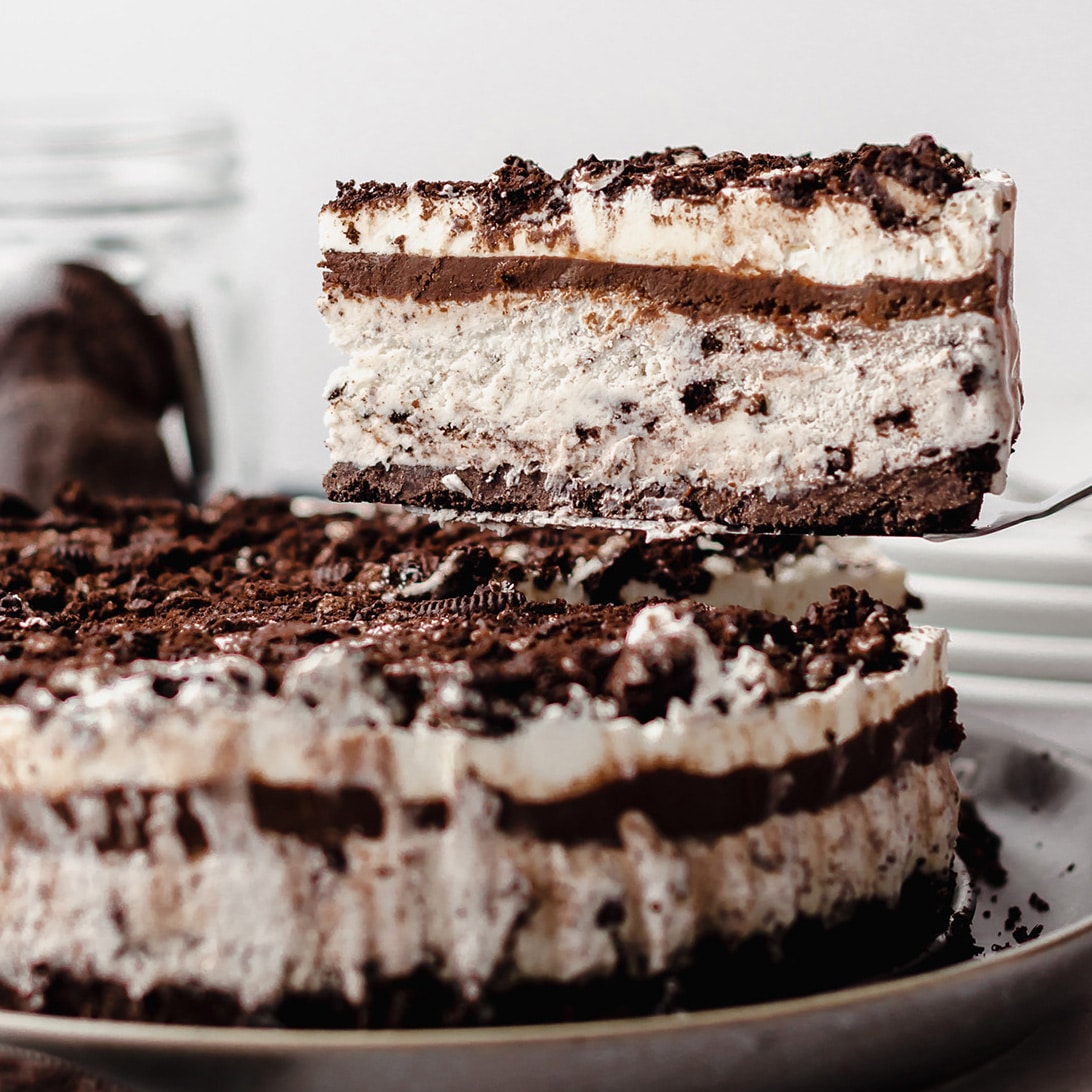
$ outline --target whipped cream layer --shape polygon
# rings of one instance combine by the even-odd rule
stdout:
[[[372,668],[367,639],[348,639],[318,648],[287,666],[277,695],[265,692],[266,673],[251,659],[231,654],[171,663],[138,660],[125,670],[65,669],[52,675],[49,688],[28,684],[19,692],[19,704],[0,705],[0,792],[50,797],[128,785],[166,791],[252,779],[272,785],[311,785],[328,791],[346,786],[365,786],[395,812],[404,804],[451,800],[468,779],[527,803],[567,799],[607,783],[666,768],[712,777],[747,767],[776,769],[799,757],[816,754],[891,720],[901,708],[946,686],[946,631],[923,626],[893,637],[906,662],[895,671],[864,674],[855,666],[828,687],[777,700],[773,669],[765,653],[745,645],[731,660],[721,660],[705,632],[685,613],[659,603],[638,612],[624,641],[639,657],[682,657],[692,664],[694,683],[690,700],[671,699],[664,714],[646,722],[619,716],[616,702],[573,686],[566,704],[548,704],[534,715],[517,716],[513,732],[488,736],[474,730],[474,682],[459,662],[434,677],[408,724],[397,687]]]
[[[228,785],[190,791],[185,805],[204,833],[197,849],[178,834],[179,803],[170,792],[129,793],[109,804],[95,793],[69,798],[63,810],[35,797],[0,797],[2,873],[0,981],[35,1008],[50,974],[120,983],[135,998],[165,983],[226,992],[249,1012],[290,992],[338,991],[352,1004],[366,1000],[366,965],[382,976],[399,977],[440,960],[439,973],[472,1000],[495,976],[568,981],[625,967],[649,974],[668,968],[706,934],[735,938],[778,933],[802,914],[832,922],[848,915],[859,900],[894,901],[913,872],[942,873],[950,866],[956,834],[959,793],[946,755],[927,765],[907,764],[861,793],[814,812],[778,815],[741,833],[710,840],[666,840],[636,811],[623,817],[618,847],[589,844],[566,847],[496,830],[497,801],[477,782],[465,781],[452,801],[450,822],[440,833],[392,822],[379,840],[348,834],[335,862],[318,846],[258,827],[244,787]],[[123,831],[140,823],[140,848],[101,850],[98,845],[112,821]]]
[[[861,538],[819,538],[810,548],[784,554],[765,565],[729,555],[715,537],[698,535],[696,545],[703,555],[701,565],[709,577],[708,586],[702,591],[687,590],[685,598],[717,607],[739,606],[799,619],[810,604],[827,598],[834,586],[847,585],[865,590],[876,599],[903,608],[908,599],[905,570]],[[607,539],[602,546],[581,556],[567,576],[555,579],[543,586],[532,577],[516,585],[529,600],[548,601],[558,598],[571,603],[590,603],[588,582],[606,572],[617,556],[630,545],[628,536],[615,535]],[[621,583],[618,601],[633,604],[644,599],[672,598],[666,579],[650,575]],[[503,548],[502,557],[518,562],[528,553],[517,541]]]
[[[513,487],[523,471],[539,473],[563,495],[570,484],[599,485],[620,497],[644,490],[663,493],[666,518],[685,518],[686,511],[670,498],[686,486],[739,485],[773,498],[833,482],[856,481],[937,463],[957,452],[992,446],[998,454],[993,488],[999,491],[1018,420],[1020,393],[1012,313],[934,315],[873,329],[847,319],[795,328],[738,314],[699,324],[676,312],[649,306],[627,292],[496,294],[476,302],[442,304],[358,296],[333,288],[321,302],[336,344],[349,355],[349,362],[334,372],[327,387],[327,444],[334,462],[362,468],[400,466],[446,469],[444,487],[475,505],[471,488],[458,478],[459,469],[509,473]]]
[[[448,196],[440,189],[377,198],[351,210],[331,202],[320,213],[320,246],[325,251],[383,254],[410,254],[437,258],[503,255],[514,257],[578,257],[605,262],[706,267],[743,274],[794,273],[823,285],[854,285],[875,277],[914,281],[966,279],[1011,256],[1015,186],[1007,174],[993,170],[968,180],[963,189],[943,200],[916,192],[893,178],[876,179],[885,197],[907,210],[905,225],[884,229],[868,206],[845,196],[819,194],[808,208],[787,207],[766,190],[730,185],[699,202],[687,197],[657,198],[651,184],[634,183],[621,196],[607,197],[590,182],[576,181],[561,213],[536,210],[506,222],[502,237],[483,214],[480,201],[453,188]]]

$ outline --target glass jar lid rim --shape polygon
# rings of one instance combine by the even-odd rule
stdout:
[[[198,103],[161,99],[90,98],[75,99],[51,98],[24,99],[5,103],[0,111],[0,153],[38,151],[44,154],[89,151],[104,153],[114,149],[123,154],[153,146],[189,144],[193,142],[235,144],[236,125],[226,112]]]
[[[224,112],[195,104],[143,98],[137,99],[29,100],[0,106],[0,215],[70,215],[76,213],[218,204],[236,200],[237,132],[234,121]]]

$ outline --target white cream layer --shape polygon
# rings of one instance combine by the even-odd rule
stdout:
[[[320,243],[322,250],[431,256],[554,256],[639,264],[701,266],[742,273],[796,273],[822,284],[856,285],[870,276],[914,280],[957,280],[991,268],[998,255],[1011,256],[1015,188],[1009,176],[993,170],[974,179],[943,203],[923,196],[893,180],[877,177],[877,182],[916,219],[916,224],[892,230],[881,228],[866,205],[848,198],[820,195],[809,209],[793,209],[780,204],[761,188],[727,187],[712,202],[693,202],[680,198],[654,199],[650,187],[635,184],[618,200],[608,200],[589,187],[571,196],[571,213],[547,220],[535,215],[510,222],[501,233],[489,230],[473,197],[424,198],[414,194],[369,202],[353,215],[325,208],[320,215]]]
[[[467,697],[458,664],[425,686],[425,699],[408,727],[398,726],[398,700],[379,677],[364,670],[366,637],[321,647],[289,666],[277,697],[264,692],[262,671],[249,659],[233,655],[174,663],[136,662],[129,676],[106,682],[93,671],[72,671],[53,680],[73,695],[60,701],[41,688],[23,687],[18,703],[0,707],[0,792],[41,795],[54,799],[76,792],[123,786],[171,789],[248,780],[331,789],[349,785],[368,786],[393,808],[410,801],[453,800],[471,778],[523,801],[556,801],[647,769],[674,768],[712,776],[750,765],[774,768],[857,735],[864,726],[887,722],[899,708],[946,685],[946,632],[925,626],[896,637],[908,660],[896,671],[862,676],[855,668],[826,689],[768,702],[770,666],[764,653],[745,646],[734,660],[722,661],[704,632],[684,610],[659,603],[637,613],[625,642],[655,653],[662,646],[689,648],[695,663],[695,688],[690,703],[674,698],[663,716],[644,723],[618,715],[616,703],[573,686],[569,701],[523,717],[511,735],[490,737],[435,725],[461,722]],[[179,683],[175,697],[162,697],[153,687],[160,676]]]
[[[250,1010],[289,991],[341,990],[352,1002],[364,1000],[366,963],[393,977],[442,958],[440,973],[472,998],[509,953],[519,976],[567,980],[612,970],[618,961],[615,933],[628,959],[644,958],[651,973],[662,970],[707,932],[735,938],[778,931],[803,914],[834,921],[858,899],[894,899],[915,867],[934,874],[950,866],[956,833],[959,794],[946,755],[927,766],[908,764],[864,792],[817,812],[774,817],[741,833],[707,841],[662,839],[639,812],[628,813],[620,823],[621,848],[549,844],[496,831],[497,800],[474,781],[464,782],[452,803],[451,820],[444,832],[414,830],[408,822],[391,823],[381,840],[347,837],[343,872],[332,868],[321,849],[256,827],[243,786],[236,783],[190,793],[190,806],[205,831],[209,849],[191,859],[175,831],[176,803],[167,792],[153,798],[147,812],[148,849],[99,853],[93,841],[107,820],[101,801],[91,796],[72,802],[76,831],[39,799],[0,798],[0,980],[35,1003],[47,970],[122,982],[134,998],[165,982],[225,991]],[[599,910],[610,901],[625,907],[625,921],[611,929],[595,924]],[[127,819],[145,814],[143,802],[133,797]]]
[[[328,381],[326,421],[331,459],[361,467],[384,465],[442,468],[490,470],[506,467],[545,472],[549,484],[562,489],[571,479],[602,484],[622,498],[635,489],[688,482],[762,491],[768,499],[828,483],[832,448],[852,450],[849,479],[863,479],[940,460],[955,452],[995,443],[1004,468],[1018,420],[1020,398],[1015,328],[1007,308],[997,319],[975,313],[933,316],[871,330],[849,320],[829,323],[835,337],[823,337],[738,315],[699,325],[676,313],[644,307],[627,293],[590,295],[556,290],[539,295],[492,296],[476,302],[422,305],[410,300],[349,298],[334,290],[321,303],[336,344],[351,357]],[[689,384],[716,380],[721,410],[686,413],[683,396]],[[715,334],[724,348],[711,356],[700,349],[705,335]],[[883,420],[909,408],[913,423],[901,428]],[[664,518],[686,518],[677,502],[668,502]],[[764,397],[766,412],[746,412],[750,399]],[[961,387],[973,373],[978,384],[970,395]],[[994,490],[1003,488],[1004,472],[995,479]],[[581,439],[597,428],[599,439]]]

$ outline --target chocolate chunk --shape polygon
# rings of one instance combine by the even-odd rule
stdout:
[[[607,929],[623,923],[626,917],[625,907],[621,901],[610,899],[601,904],[595,916],[595,924],[598,928]]]
[[[272,785],[253,781],[250,785],[250,797],[256,822],[263,829],[320,846],[339,845],[349,834],[358,834],[371,840],[383,837],[384,817],[381,804],[375,793],[364,787],[344,787],[330,793],[307,787],[287,785]]]
[[[769,181],[768,190],[775,199],[789,208],[802,209],[810,207],[814,202],[816,195],[823,189],[823,180],[816,171],[809,169],[795,169],[776,176]]]
[[[450,809],[444,801],[437,801],[414,806],[409,809],[409,817],[412,824],[419,830],[443,830],[447,828],[450,818]]]
[[[668,706],[674,697],[688,702],[693,692],[695,677],[694,653],[690,646],[677,643],[664,642],[662,647],[649,650],[626,647],[621,650],[606,679],[604,690],[617,701],[619,715],[632,717],[642,723],[665,715]]]
[[[1024,944],[1039,937],[1043,933],[1044,926],[1040,923],[1029,929],[1026,925],[1021,925],[1012,930],[1013,934],[1013,939],[1019,944]]]
[[[875,417],[874,424],[881,433],[886,432],[890,427],[901,428],[908,427],[913,424],[913,413],[909,407],[902,407],[900,410]]]
[[[714,379],[706,379],[689,383],[683,390],[681,398],[685,413],[690,414],[695,414],[710,407],[715,401],[718,381]]]
[[[172,699],[176,696],[182,686],[179,681],[161,676],[157,676],[153,681],[152,686],[152,690],[159,696],[168,699]]]
[[[826,446],[824,450],[828,456],[826,472],[829,477],[834,477],[841,474],[846,474],[852,469],[853,461],[852,449],[847,447],[836,447]]]
[[[969,371],[960,377],[959,384],[962,391],[966,396],[970,397],[977,393],[981,386],[984,370],[981,364],[975,364]]]
[[[391,198],[403,197],[408,191],[408,185],[403,184],[373,182],[357,183],[353,180],[336,182],[337,197],[336,202],[339,208],[347,212],[354,212],[369,202]]]

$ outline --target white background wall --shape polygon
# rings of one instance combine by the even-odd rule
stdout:
[[[865,141],[903,141],[924,130],[955,150],[972,150],[977,164],[1007,169],[1019,183],[1016,296],[1024,345],[1025,427],[1012,468],[1023,477],[1054,483],[1092,473],[1092,355],[1089,350],[1092,141],[1092,40],[1083,6],[1045,3],[829,0],[723,3],[712,0],[499,2],[415,2],[291,4],[191,0],[184,4],[0,0],[0,101],[45,94],[182,95],[227,108],[242,127],[247,203],[243,276],[256,295],[262,381],[270,386],[267,421],[239,424],[263,431],[265,485],[316,485],[325,466],[321,390],[336,359],[313,305],[319,286],[314,216],[339,179],[479,178],[515,151],[558,173],[580,155],[620,156],[676,143],[724,150],[824,153]]]

